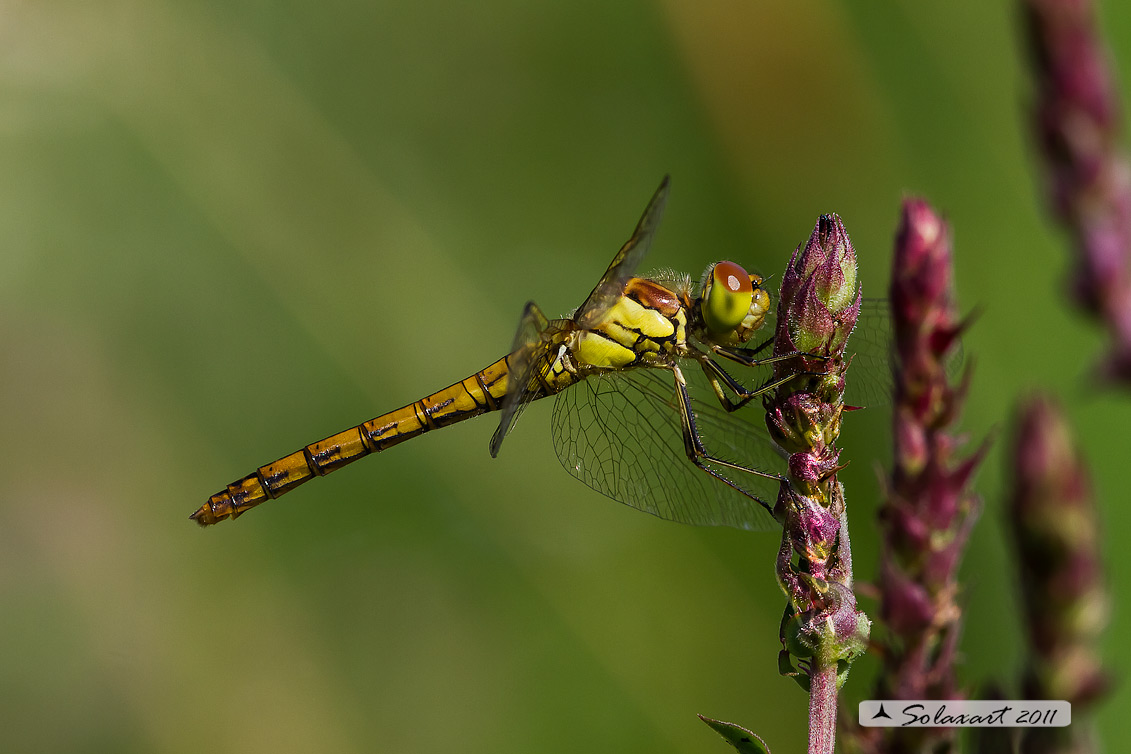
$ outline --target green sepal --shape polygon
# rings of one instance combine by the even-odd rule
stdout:
[[[770,749],[760,737],[748,730],[735,724],[712,719],[698,714],[699,718],[721,736],[741,754],[771,754]]]
[[[837,688],[838,690],[842,688],[847,679],[851,668],[852,660],[840,660],[837,664]]]
[[[800,659],[811,659],[814,655],[814,650],[806,641],[801,631],[799,619],[795,616],[783,623],[781,638],[789,654]]]
[[[837,661],[838,665],[838,685],[843,683],[848,673],[848,669],[852,662],[866,652],[868,639],[871,627],[871,622],[864,613],[858,613],[856,632],[850,636],[839,638],[830,634],[822,636],[822,644],[818,650],[827,662]]]
[[[808,674],[795,668],[792,663],[790,652],[784,649],[779,652],[778,659],[778,669],[781,676],[792,678],[807,694],[810,690],[810,679]]]

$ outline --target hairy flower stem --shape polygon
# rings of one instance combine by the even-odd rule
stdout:
[[[776,566],[779,583],[788,600],[782,624],[780,667],[810,692],[810,754],[832,754],[835,738],[837,690],[847,676],[849,664],[865,647],[871,622],[856,608],[844,492],[836,476],[840,466],[836,442],[844,409],[845,349],[859,312],[860,298],[856,283],[856,256],[842,222],[836,215],[822,216],[808,242],[794,252],[781,284],[774,355],[806,354],[775,364],[775,379],[790,378],[765,399],[767,425],[775,442],[789,454],[788,479],[782,486],[774,512],[785,526]]]
[[[823,752],[834,753],[835,744],[837,696],[837,666],[835,662],[823,663],[818,660],[811,665],[809,674],[810,690],[809,729],[809,753]]]
[[[1036,90],[1033,119],[1044,165],[1049,201],[1053,212],[1070,233],[1078,258],[1073,292],[1079,304],[1107,326],[1113,341],[1102,372],[1131,386],[1131,167],[1118,145],[1121,124],[1119,98],[1109,68],[1107,52],[1100,36],[1092,0],[1022,0]]]

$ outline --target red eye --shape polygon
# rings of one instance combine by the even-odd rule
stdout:
[[[716,264],[713,271],[714,279],[716,283],[725,287],[729,292],[752,292],[753,288],[750,277],[744,269],[736,263],[728,261],[721,261]]]

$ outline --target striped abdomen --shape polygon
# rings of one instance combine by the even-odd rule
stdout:
[[[432,395],[315,443],[260,468],[214,495],[190,517],[202,525],[214,524],[226,518],[233,518],[269,499],[274,499],[315,477],[324,475],[365,456],[385,449],[435,428],[442,427],[500,408],[508,389],[509,360],[514,357],[507,356],[479,372]]]

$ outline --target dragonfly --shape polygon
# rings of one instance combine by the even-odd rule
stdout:
[[[649,250],[668,198],[670,181],[665,176],[635,228],[588,297],[570,316],[550,321],[532,301],[526,304],[510,353],[483,369],[427,397],[314,443],[259,468],[215,494],[190,517],[203,526],[234,518],[315,478],[420,435],[489,412],[500,411],[500,420],[489,445],[493,458],[525,407],[534,400],[556,395],[551,421],[555,450],[567,472],[616,501],[665,519],[697,525],[725,525],[748,530],[768,530],[776,525],[772,506],[783,477],[770,470],[783,461],[762,424],[737,412],[750,401],[793,377],[751,382],[732,377],[720,359],[751,369],[801,354],[761,357],[771,339],[751,349],[747,344],[774,315],[763,278],[728,260],[710,264],[697,285],[688,277],[668,270],[637,278],[634,273]],[[864,315],[883,319],[887,306],[868,305]]]

